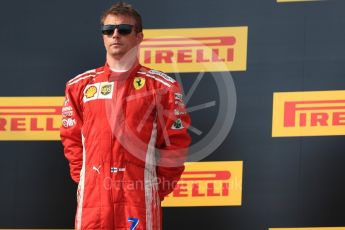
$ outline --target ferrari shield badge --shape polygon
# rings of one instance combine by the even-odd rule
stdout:
[[[139,77],[135,77],[133,83],[135,89],[138,90],[142,88],[145,84],[145,78]]]

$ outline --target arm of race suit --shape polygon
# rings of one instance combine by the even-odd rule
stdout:
[[[70,170],[70,174],[73,180],[78,183],[80,178],[80,172],[82,167],[83,157],[83,146],[81,133],[82,121],[82,114],[79,96],[78,95],[78,91],[72,87],[76,85],[68,86],[67,84],[65,94],[65,100],[64,105],[62,109],[62,125],[60,129],[60,135],[62,143],[64,147],[64,154],[69,162]]]
[[[187,114],[180,88],[176,82],[172,87],[158,94],[159,96],[157,108],[157,125],[158,129],[156,146],[159,150],[160,155],[156,169],[158,178],[159,194],[162,201],[165,196],[172,192],[180,177],[184,170],[184,163],[186,160],[188,152],[188,148],[191,142],[191,138],[187,131],[190,124],[190,116]]]

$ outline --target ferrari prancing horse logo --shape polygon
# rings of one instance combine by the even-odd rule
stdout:
[[[145,78],[139,77],[135,77],[133,83],[135,89],[138,90],[142,88],[145,84]]]

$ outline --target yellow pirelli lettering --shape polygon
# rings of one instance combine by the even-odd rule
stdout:
[[[241,205],[242,197],[242,179],[243,161],[235,161],[233,162],[191,162],[185,164],[186,168],[180,180],[171,194],[163,200],[162,205],[166,207],[191,206],[237,206]]]
[[[310,136],[345,135],[345,91],[340,90],[338,91],[321,91],[299,92],[294,92],[274,93],[273,104],[272,137],[297,136]]]
[[[156,29],[144,30],[145,38],[140,47],[140,59],[141,63],[151,68],[160,70],[166,72],[206,72],[229,71],[242,71],[246,70],[247,54],[247,45],[248,27],[218,27],[216,28],[200,28],[178,29]]]
[[[59,140],[59,129],[61,125],[61,110],[64,98],[62,97],[0,97],[0,140],[5,140],[9,141],[14,140]]]

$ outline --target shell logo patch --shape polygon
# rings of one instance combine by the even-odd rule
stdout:
[[[88,88],[85,92],[85,97],[89,99],[90,98],[94,97],[94,96],[97,92],[97,88],[94,86],[92,86]]]
[[[146,82],[145,78],[139,77],[135,77],[135,78],[133,82],[134,88],[137,90],[141,89],[145,84],[145,80]]]

